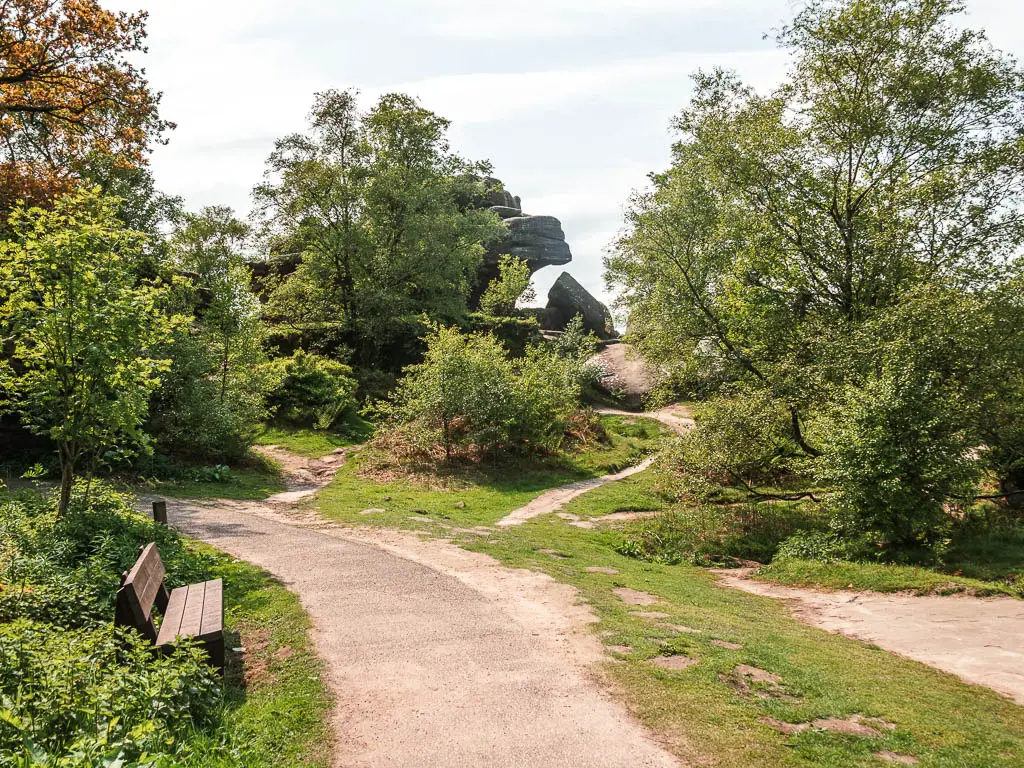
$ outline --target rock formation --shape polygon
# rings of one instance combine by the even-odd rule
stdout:
[[[577,315],[582,315],[584,327],[602,339],[609,339],[615,336],[613,319],[607,307],[590,294],[586,289],[567,272],[563,272],[550,290],[544,325],[546,329],[557,330],[564,329],[570,320]]]
[[[489,247],[480,270],[479,293],[498,275],[498,266],[502,256],[511,255],[526,261],[533,273],[547,266],[562,266],[571,262],[573,257],[560,222],[557,218],[549,216],[537,216],[524,213],[521,199],[504,189],[499,179],[488,178],[483,181],[489,189],[484,199],[473,202],[479,207],[486,207],[502,218],[509,231],[503,239]]]

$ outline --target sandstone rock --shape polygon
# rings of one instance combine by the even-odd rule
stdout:
[[[608,339],[614,336],[613,320],[607,307],[594,297],[567,272],[563,272],[549,292],[548,319],[552,323],[557,322],[561,324],[560,330],[576,315],[582,315],[584,327],[603,339]]]

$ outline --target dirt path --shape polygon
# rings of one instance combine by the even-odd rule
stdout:
[[[420,768],[534,768],[669,768],[680,764],[602,690],[594,673],[594,664],[607,659],[588,625],[596,620],[574,590],[538,573],[503,568],[493,559],[441,542],[399,532],[352,531],[326,523],[291,504],[292,494],[308,492],[309,487],[296,487],[268,502],[169,502],[170,521],[183,532],[268,570],[297,593],[313,621],[315,648],[325,661],[336,702],[335,721],[338,744],[334,766],[351,767],[416,766]],[[306,485],[324,480],[321,474]]]
[[[653,464],[654,459],[650,458],[638,465],[615,474],[579,481],[545,492],[526,505],[512,512],[494,524],[499,527],[510,527],[520,525],[536,517],[557,512],[572,500],[606,484],[622,480],[644,471]]]
[[[536,517],[561,511],[565,505],[574,499],[604,485],[622,480],[647,470],[655,460],[650,458],[640,464],[618,473],[572,483],[549,491],[539,496],[523,507],[514,511],[496,523],[497,527],[510,527],[520,525]],[[678,406],[671,406],[655,412],[637,413],[612,409],[598,409],[600,414],[650,418],[662,422],[678,433],[683,434],[693,426],[693,421],[686,409]]]
[[[751,580],[749,570],[715,572],[723,585],[755,594],[787,600],[797,618],[823,629],[875,644],[887,650],[957,675],[967,682],[989,687],[1024,705],[1024,601],[1007,598],[984,599],[971,597],[890,595],[875,593],[827,592],[782,586]]]

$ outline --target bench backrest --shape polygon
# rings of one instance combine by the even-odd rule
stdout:
[[[133,626],[154,643],[158,637],[153,618],[153,605],[166,612],[169,596],[164,584],[165,569],[154,542],[145,548],[131,570],[126,576],[117,594],[115,613],[115,623],[119,626]]]

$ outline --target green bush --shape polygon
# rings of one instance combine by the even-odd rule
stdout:
[[[617,548],[621,554],[663,564],[720,565],[733,565],[743,561],[771,562],[782,542],[799,530],[813,524],[795,505],[760,503],[725,507],[716,505],[680,506],[634,526]]]
[[[159,756],[174,755],[187,744],[181,739],[194,728],[208,723],[220,703],[219,685],[201,650],[190,644],[180,644],[170,656],[154,655],[151,646],[133,631],[114,630],[111,626],[55,632],[51,626],[22,619],[11,623],[0,623],[0,768],[40,765],[69,768],[103,765],[154,764]]]
[[[805,560],[826,563],[838,563],[863,559],[868,550],[862,541],[848,539],[837,532],[812,530],[810,531],[799,531],[788,538],[780,545],[774,559],[778,561],[783,560]]]
[[[212,562],[188,550],[179,534],[136,513],[130,498],[112,490],[109,486],[93,482],[91,489],[82,481],[76,486],[69,514],[57,520],[52,498],[27,491],[0,505],[0,583],[7,586],[0,591],[0,623],[23,617],[62,628],[98,627],[110,623],[121,574],[130,569],[145,544],[156,541],[167,570],[167,583],[173,587],[204,580]]]
[[[58,519],[53,495],[24,491],[0,501],[0,768],[28,766],[171,765],[170,758],[188,756],[188,733],[208,725],[217,716],[222,698],[219,682],[200,649],[185,642],[169,655],[158,655],[135,631],[113,629],[114,600],[123,573],[133,565],[144,545],[156,541],[166,568],[169,588],[208,579],[214,564],[212,558],[192,552],[176,532],[133,511],[132,499],[101,483],[77,483],[68,513]]]
[[[543,346],[530,347],[524,357],[512,360],[503,346],[493,335],[463,334],[454,328],[437,328],[428,338],[428,349],[423,363],[410,367],[397,389],[394,404],[383,409],[389,418],[387,429],[404,437],[417,451],[428,452],[440,449],[448,459],[458,454],[512,450],[522,452],[554,450],[561,446],[573,415],[579,408],[581,390],[578,367]]]
[[[267,397],[267,404],[277,418],[293,424],[328,430],[356,406],[355,394],[358,385],[354,378],[350,367],[336,361],[299,350],[291,357],[274,359],[266,365],[266,371],[276,384]]]
[[[162,352],[172,361],[171,367],[161,378],[161,387],[154,393],[147,430],[154,436],[158,452],[185,457],[223,461],[237,461],[247,454],[255,438],[255,426],[264,416],[263,393],[268,385],[259,368],[248,371],[236,371],[230,387],[223,387],[217,375],[217,362],[203,334],[183,333]],[[146,466],[147,460],[143,457],[134,463],[137,469]]]

